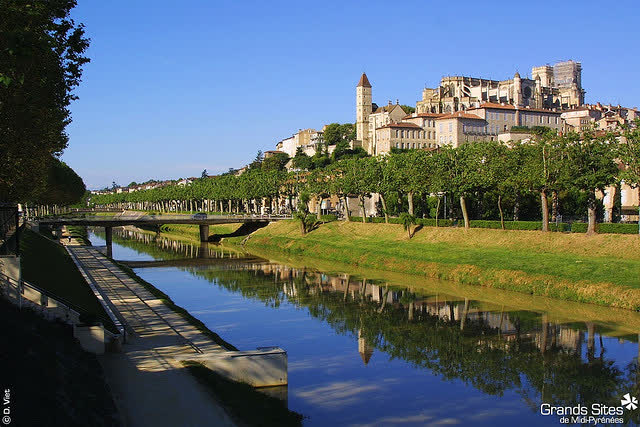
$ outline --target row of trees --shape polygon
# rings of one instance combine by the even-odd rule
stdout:
[[[505,220],[504,205],[506,199],[516,212],[520,203],[533,195],[538,198],[543,231],[549,231],[549,197],[556,204],[562,193],[577,192],[584,196],[588,219],[588,232],[595,232],[597,199],[595,192],[622,180],[633,183],[640,182],[640,139],[638,127],[625,130],[622,139],[613,134],[597,134],[592,131],[560,135],[549,129],[542,130],[533,141],[508,146],[499,142],[490,141],[465,144],[457,148],[444,147],[436,151],[410,150],[379,157],[349,157],[312,170],[288,172],[283,170],[253,166],[242,175],[226,175],[201,179],[188,186],[172,186],[139,192],[94,196],[91,201],[98,205],[118,204],[123,207],[164,210],[201,210],[235,212],[257,212],[262,205],[276,211],[283,206],[297,206],[300,211],[308,212],[308,202],[315,200],[318,212],[324,199],[334,196],[340,200],[343,207],[349,206],[349,199],[357,198],[363,222],[368,215],[381,214],[387,221],[391,213],[399,214],[398,206],[406,206],[406,214],[415,215],[417,202],[423,205],[425,200],[433,201],[435,206],[423,215],[437,218],[442,211],[441,196],[448,195],[450,200],[456,198],[465,228],[469,227],[469,199],[475,204],[491,195],[503,225]],[[379,212],[366,212],[367,198],[377,193],[380,203]],[[344,209],[344,213],[349,219],[349,209]]]

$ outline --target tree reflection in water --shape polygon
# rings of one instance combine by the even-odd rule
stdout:
[[[337,334],[348,334],[357,339],[359,353],[366,364],[376,350],[408,362],[420,369],[427,369],[447,380],[459,379],[485,393],[500,396],[508,390],[515,390],[536,413],[542,403],[565,406],[600,404],[619,406],[621,396],[627,393],[640,396],[640,368],[636,360],[623,367],[617,366],[613,358],[609,358],[597,325],[592,322],[564,324],[549,321],[546,313],[510,309],[507,305],[490,304],[444,293],[424,293],[344,274],[333,275],[266,262],[214,267],[179,267],[233,292],[276,309],[284,300],[306,309],[310,315],[327,322]],[[209,248],[127,230],[114,232],[114,242],[150,255],[157,259],[173,259],[177,257],[201,257],[203,249],[215,257],[238,257],[232,252],[226,252],[216,247]],[[640,420],[639,411],[625,411],[626,420],[636,423]],[[638,336],[624,338],[637,342]]]

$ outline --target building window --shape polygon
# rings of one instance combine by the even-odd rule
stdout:
[[[451,121],[449,124],[449,132],[452,132],[453,125]]]

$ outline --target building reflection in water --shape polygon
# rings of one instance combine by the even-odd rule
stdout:
[[[329,274],[260,260],[230,264],[217,264],[212,268],[180,267],[227,290],[240,293],[246,298],[259,300],[272,307],[277,307],[284,301],[307,309],[310,315],[326,322],[339,334],[351,334],[357,342],[357,352],[365,365],[371,363],[375,350],[394,358],[400,358],[421,369],[427,369],[447,380],[459,379],[488,394],[501,395],[507,390],[516,390],[535,411],[541,402],[563,405],[600,403],[618,405],[620,396],[628,392],[640,394],[638,365],[636,360],[621,367],[605,347],[606,329],[591,322],[561,323],[549,320],[549,314],[512,308],[500,301],[478,301],[443,291],[424,291],[344,274]],[[203,246],[172,240],[162,236],[128,230],[114,231],[114,241],[152,255],[155,259],[194,258],[202,257],[240,259],[247,255],[223,250],[216,245]],[[623,341],[637,342],[637,335],[616,333]],[[624,416],[636,417],[635,412]]]

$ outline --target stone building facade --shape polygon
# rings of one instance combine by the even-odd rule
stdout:
[[[548,65],[532,68],[531,78],[522,78],[517,71],[513,78],[508,80],[495,80],[462,76],[450,76],[442,78],[438,88],[424,88],[421,100],[416,105],[417,113],[450,113],[476,107],[485,102],[502,103],[523,107],[553,109],[566,109],[583,105],[585,92],[581,85],[581,63],[572,61],[558,63],[553,66]]]

